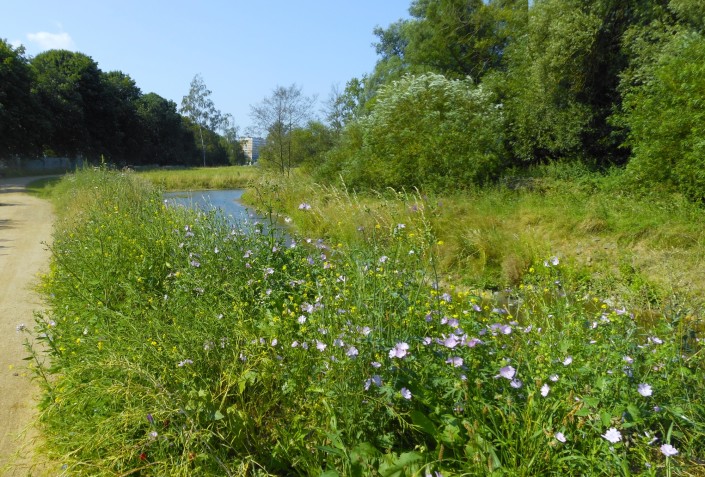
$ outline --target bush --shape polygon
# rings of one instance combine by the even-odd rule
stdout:
[[[686,196],[694,200],[703,200],[705,196],[705,105],[705,36],[696,32],[678,31],[663,40],[653,62],[648,62],[638,70],[638,84],[625,86],[623,122],[628,129],[628,144],[632,149],[632,156],[627,169],[635,183],[654,188],[670,187],[678,189]],[[630,76],[624,79],[629,82],[635,78]],[[645,60],[646,53],[642,52],[641,60]]]
[[[491,95],[468,80],[450,80],[438,74],[426,74],[419,76],[407,76],[379,90],[372,114],[360,120],[363,137],[362,150],[353,156],[350,163],[341,168],[343,179],[352,186],[392,187],[396,188],[417,187],[439,190],[450,188],[466,188],[486,182],[496,175],[505,158],[502,127],[503,118],[501,110],[492,101]]]

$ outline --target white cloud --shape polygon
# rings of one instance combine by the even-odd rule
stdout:
[[[27,36],[30,41],[37,44],[44,49],[62,49],[71,50],[74,48],[75,44],[73,40],[68,33],[63,32],[61,33],[38,32],[36,33],[28,33]]]

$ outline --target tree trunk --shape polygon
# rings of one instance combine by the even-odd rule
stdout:
[[[202,147],[203,159],[203,166],[206,167],[206,154],[203,137],[202,130],[202,128],[199,124],[199,131],[200,139]]]

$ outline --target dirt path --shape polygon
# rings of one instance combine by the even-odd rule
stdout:
[[[41,308],[40,298],[33,290],[38,274],[47,270],[50,256],[42,242],[50,242],[53,217],[51,204],[24,193],[24,185],[37,178],[0,179],[0,476],[40,476],[48,473],[32,463],[38,461],[31,451],[38,435],[31,425],[35,412],[35,404],[39,389],[30,379],[23,344],[26,334],[17,331],[18,325],[33,326],[33,312]]]

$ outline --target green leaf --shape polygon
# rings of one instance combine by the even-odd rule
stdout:
[[[225,416],[218,410],[216,410],[213,417],[214,420],[219,421],[217,420],[222,420]]]
[[[600,414],[600,415],[602,422],[602,423],[605,427],[609,427],[611,423],[611,419],[612,417],[610,413],[608,412],[604,412]]]
[[[437,438],[437,432],[436,428],[434,424],[425,414],[418,410],[413,410],[410,414],[413,424],[421,430],[435,439]]]

